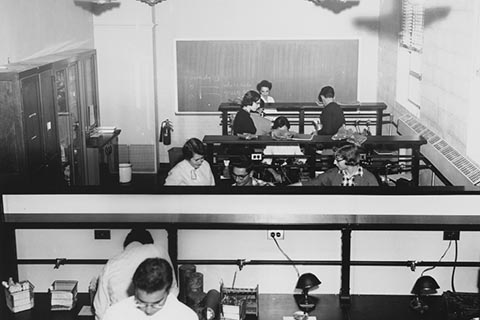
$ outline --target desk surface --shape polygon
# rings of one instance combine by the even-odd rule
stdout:
[[[440,296],[432,297],[429,302],[430,309],[428,313],[422,317],[409,308],[410,296],[384,295],[353,295],[351,299],[351,306],[342,308],[340,305],[339,296],[331,294],[315,295],[319,298],[319,302],[314,310],[309,314],[317,317],[317,320],[341,320],[345,319],[368,320],[382,320],[387,319],[392,320],[421,319],[426,320],[433,319],[437,320],[442,318],[442,301]],[[0,304],[0,315],[2,320],[90,320],[95,318],[92,316],[87,316],[77,317],[77,315],[83,305],[87,305],[89,301],[88,293],[79,293],[77,307],[71,311],[50,311],[49,295],[45,293],[35,293],[35,307],[31,310],[25,311],[15,314],[12,313],[7,309],[3,300]],[[294,300],[293,295],[285,294],[260,294],[259,320],[282,320],[284,316],[289,316],[298,310]]]
[[[242,139],[237,136],[231,135],[204,135],[203,142],[207,144],[245,144],[254,145],[277,144],[322,144],[326,145],[328,144],[332,145],[344,142],[345,141],[332,140],[330,136],[314,135],[311,140],[275,140],[268,136],[258,136],[258,139],[248,140]],[[407,136],[368,136],[363,145],[382,144],[394,144],[400,147],[408,145],[409,146],[415,146],[426,144],[426,139],[419,135],[409,135]]]
[[[301,110],[310,111],[321,111],[324,107],[323,105],[319,105],[315,102],[278,102],[276,103],[269,103],[265,104],[265,109],[276,109],[279,111],[297,111]],[[366,110],[370,111],[375,110],[385,110],[387,107],[385,103],[381,102],[366,102],[368,103],[344,104],[338,103],[345,110]],[[240,105],[233,103],[221,103],[218,109],[220,111],[236,111],[240,109]]]

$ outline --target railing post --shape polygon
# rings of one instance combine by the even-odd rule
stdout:
[[[341,270],[341,278],[340,299],[340,303],[346,304],[350,303],[350,294],[349,290],[350,284],[350,265],[351,259],[350,261],[351,255],[351,228],[347,227],[346,228],[342,228],[341,233],[342,233],[341,238],[342,243],[341,252],[342,261]]]

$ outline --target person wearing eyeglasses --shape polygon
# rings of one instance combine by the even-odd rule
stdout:
[[[164,184],[166,186],[215,186],[215,180],[209,163],[204,159],[206,152],[203,142],[196,138],[190,138],[184,145],[182,149],[184,160],[181,161],[169,171]]]
[[[171,293],[172,278],[172,268],[166,260],[159,258],[148,258],[141,263],[136,270],[132,279],[134,291],[134,296],[125,299],[110,307],[105,313],[104,320],[140,320],[144,319],[155,320],[168,320],[172,319],[191,320],[198,320],[197,314],[191,309],[177,299],[176,295]]]
[[[274,186],[274,184],[270,182],[263,181],[254,177],[253,164],[246,156],[242,156],[240,159],[232,163],[231,170],[231,176],[235,183],[231,186]]]
[[[255,91],[251,90],[244,94],[241,104],[242,108],[237,112],[233,121],[233,134],[243,134],[247,133],[251,134],[255,134],[257,130],[250,114],[252,112],[256,112],[260,105],[260,94]]]
[[[335,150],[334,154],[335,158],[334,163],[336,167],[328,170],[312,180],[300,182],[290,185],[293,186],[379,186],[378,181],[374,175],[360,165],[360,154],[358,148],[353,144],[347,144]]]
[[[104,267],[99,277],[93,304],[95,311],[95,316],[97,320],[103,320],[104,315],[108,307],[134,294],[132,290],[132,278],[137,268],[145,259],[155,257],[165,259],[167,263],[171,264],[170,258],[167,251],[160,246],[154,245],[154,241],[150,232],[142,228],[133,228],[127,235],[123,244],[123,251],[110,259]],[[171,275],[172,279],[170,289],[173,294],[178,295],[178,289],[177,283],[172,271]]]

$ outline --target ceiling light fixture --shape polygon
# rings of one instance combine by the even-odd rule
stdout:
[[[166,1],[164,0],[136,0],[139,1],[146,3],[151,6],[155,5],[163,1]]]

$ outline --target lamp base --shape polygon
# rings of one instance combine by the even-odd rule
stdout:
[[[307,313],[315,309],[317,302],[318,304],[319,299],[316,297],[310,296],[306,296],[302,294],[295,294],[294,297],[299,309]]]
[[[411,301],[410,303],[410,307],[415,311],[421,314],[423,314],[428,311],[429,307],[429,306],[424,303],[418,296],[415,296]]]

